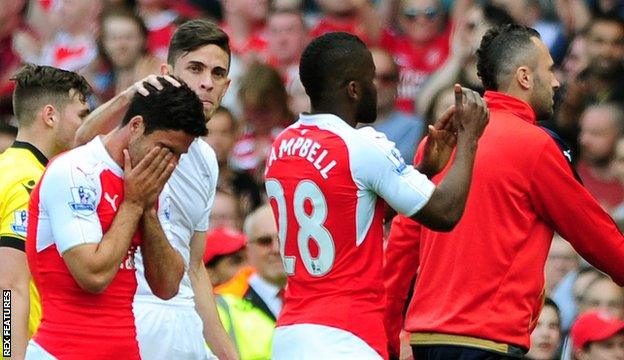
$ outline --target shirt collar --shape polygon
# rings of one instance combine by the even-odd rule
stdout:
[[[14,148],[18,148],[25,149],[31,152],[35,157],[44,167],[47,165],[48,161],[47,157],[37,148],[33,145],[27,142],[18,141],[14,141],[14,142],[11,147]]]
[[[504,93],[492,91],[486,91],[484,95],[485,100],[488,104],[488,108],[492,111],[498,111],[511,113],[524,120],[532,124],[536,124],[536,116],[534,111],[528,103]]]
[[[273,299],[277,297],[280,290],[280,288],[269,282],[260,276],[256,273],[249,278],[249,283],[260,297],[264,300],[265,299]]]

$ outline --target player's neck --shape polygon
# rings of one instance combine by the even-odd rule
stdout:
[[[113,131],[107,135],[106,134],[102,140],[102,143],[112,159],[122,168],[124,167],[124,159],[123,150],[128,147],[127,138],[122,134],[119,128]]]
[[[330,103],[326,104],[321,103],[311,108],[310,114],[331,114],[335,115],[339,117],[348,124],[352,127],[355,127],[357,123],[354,113],[351,111],[334,103]]]
[[[28,128],[20,128],[17,135],[15,140],[17,141],[29,143],[39,150],[45,157],[49,159],[58,154],[55,150],[54,137],[50,134],[45,136],[41,136],[42,132],[38,129]]]

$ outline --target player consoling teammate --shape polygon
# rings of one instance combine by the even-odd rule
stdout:
[[[140,246],[147,281],[154,294],[164,299],[173,297],[177,292],[183,270],[173,274],[169,266],[173,250],[164,233],[157,216],[156,204],[158,197],[181,155],[186,153],[194,138],[206,134],[202,103],[187,85],[177,87],[163,80],[161,90],[151,87],[149,96],[135,95],[120,126],[104,137],[97,137],[87,144],[60,155],[51,162],[34,190],[30,201],[27,245],[26,249],[30,270],[41,294],[44,313],[41,324],[28,346],[26,359],[140,358],[132,309],[132,304],[137,285],[134,260],[136,248]]]

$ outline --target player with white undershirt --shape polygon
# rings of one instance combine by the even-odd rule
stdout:
[[[384,212],[384,200],[394,209],[434,229],[445,231],[451,230],[461,217],[470,185],[472,168],[478,140],[488,121],[488,112],[484,102],[476,93],[456,86],[456,105],[445,113],[430,130],[432,140],[425,145],[428,154],[418,167],[421,172],[405,164],[394,144],[370,127],[355,130],[356,122],[371,123],[376,119],[376,89],[373,82],[375,73],[371,54],[357,37],[344,33],[330,33],[315,39],[305,50],[300,63],[300,77],[312,104],[311,114],[301,114],[299,120],[280,134],[272,145],[266,168],[266,188],[279,229],[280,249],[288,279],[283,310],[278,320],[273,342],[273,359],[372,359],[387,358],[387,342],[383,328],[384,286],[382,280],[382,224]],[[422,173],[431,176],[441,170],[457,143],[452,168],[445,180],[437,187]]]

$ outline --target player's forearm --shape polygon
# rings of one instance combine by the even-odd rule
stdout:
[[[202,320],[204,339],[211,349],[219,359],[238,359],[238,354],[219,318],[214,299],[213,289],[210,280],[209,276],[201,260],[193,262],[189,269],[189,275],[194,294],[196,310]]]
[[[126,202],[122,202],[116,215],[109,229],[103,236],[100,242],[96,244],[84,244],[70,249],[63,253],[63,258],[74,278],[83,290],[92,293],[99,293],[105,290],[118,272],[121,262],[127,254],[132,238],[136,232],[143,209],[139,206]]]
[[[142,219],[143,241],[141,248],[146,278],[154,295],[166,300],[175,296],[178,292],[180,282],[184,274],[184,261],[182,257],[170,244],[160,224],[155,210],[150,210],[145,212]]]
[[[74,146],[78,146],[86,143],[95,137],[102,134],[107,134],[120,124],[123,116],[127,110],[133,94],[128,91],[124,91],[116,96],[112,99],[95,109],[85,120],[76,133],[74,141]]]

